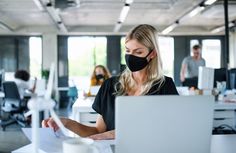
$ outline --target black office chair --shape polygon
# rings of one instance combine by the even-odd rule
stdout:
[[[14,82],[8,81],[10,82],[3,82],[3,90],[5,95],[2,107],[2,111],[10,114],[7,120],[1,122],[0,124],[2,127],[3,131],[5,131],[5,128],[10,125],[16,123],[17,123],[23,127],[24,127],[28,124],[24,116],[24,112],[27,110],[26,101],[20,98],[20,96],[16,83]]]

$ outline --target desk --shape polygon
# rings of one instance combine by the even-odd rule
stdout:
[[[96,120],[97,114],[91,107],[95,98],[93,97],[88,97],[84,99],[77,99],[73,105],[72,110],[72,119],[84,124],[89,125],[94,125],[94,124]],[[215,105],[214,112],[214,116],[213,127],[217,127],[223,124],[226,124],[230,126],[235,128],[236,118],[236,112],[235,114],[236,107],[236,103],[230,103],[220,102],[216,102]]]
[[[230,103],[220,102],[216,102],[215,105],[214,112],[214,116],[213,127],[217,127],[223,124],[229,125],[230,126],[234,128],[235,128],[236,118],[236,111],[235,113],[236,107],[236,103]]]
[[[236,153],[236,135],[214,135],[212,136],[211,149],[211,153]],[[32,153],[30,152],[31,148],[31,145],[27,145],[12,152],[13,153]],[[38,153],[46,153],[42,151],[41,151]],[[62,153],[62,151],[58,151],[57,153]]]
[[[84,98],[78,98],[75,102],[72,107],[72,115],[71,119],[75,120],[83,124],[90,126],[94,126],[97,118],[97,113],[92,109],[92,105],[94,101],[95,97],[88,97]]]

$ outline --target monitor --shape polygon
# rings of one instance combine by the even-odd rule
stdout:
[[[4,79],[5,74],[4,70],[0,70],[0,91],[4,90],[2,88],[2,84],[5,80]]]
[[[185,80],[186,81],[182,82],[183,87],[184,86],[192,88],[191,87],[197,88],[198,82],[198,77],[195,77],[191,78],[185,78]]]
[[[236,89],[236,68],[232,68],[234,69],[231,69],[227,72],[229,72],[228,75],[229,73],[228,79],[228,81],[227,79],[230,89]]]
[[[227,79],[227,75],[226,77],[227,73],[227,69],[225,68],[218,68],[220,69],[215,69],[214,72],[214,87],[218,86],[216,85],[218,84],[215,82],[219,81],[217,82],[221,82],[225,81],[226,83]]]
[[[208,90],[212,90],[213,89],[214,77],[214,70],[215,69],[211,68],[201,66],[199,67],[198,76],[198,89]]]

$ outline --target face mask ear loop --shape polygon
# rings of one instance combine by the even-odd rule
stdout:
[[[147,59],[147,58],[153,51],[152,49],[145,58]],[[151,58],[150,61],[152,60]]]

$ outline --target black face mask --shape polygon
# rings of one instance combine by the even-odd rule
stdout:
[[[99,74],[95,76],[97,80],[104,79],[104,75],[103,74]]]
[[[130,70],[131,71],[133,72],[141,70],[147,66],[151,60],[149,61],[148,62],[146,58],[150,55],[150,53],[153,51],[150,51],[147,56],[143,57],[138,57],[133,55],[127,54],[125,56],[126,63],[127,65]]]

